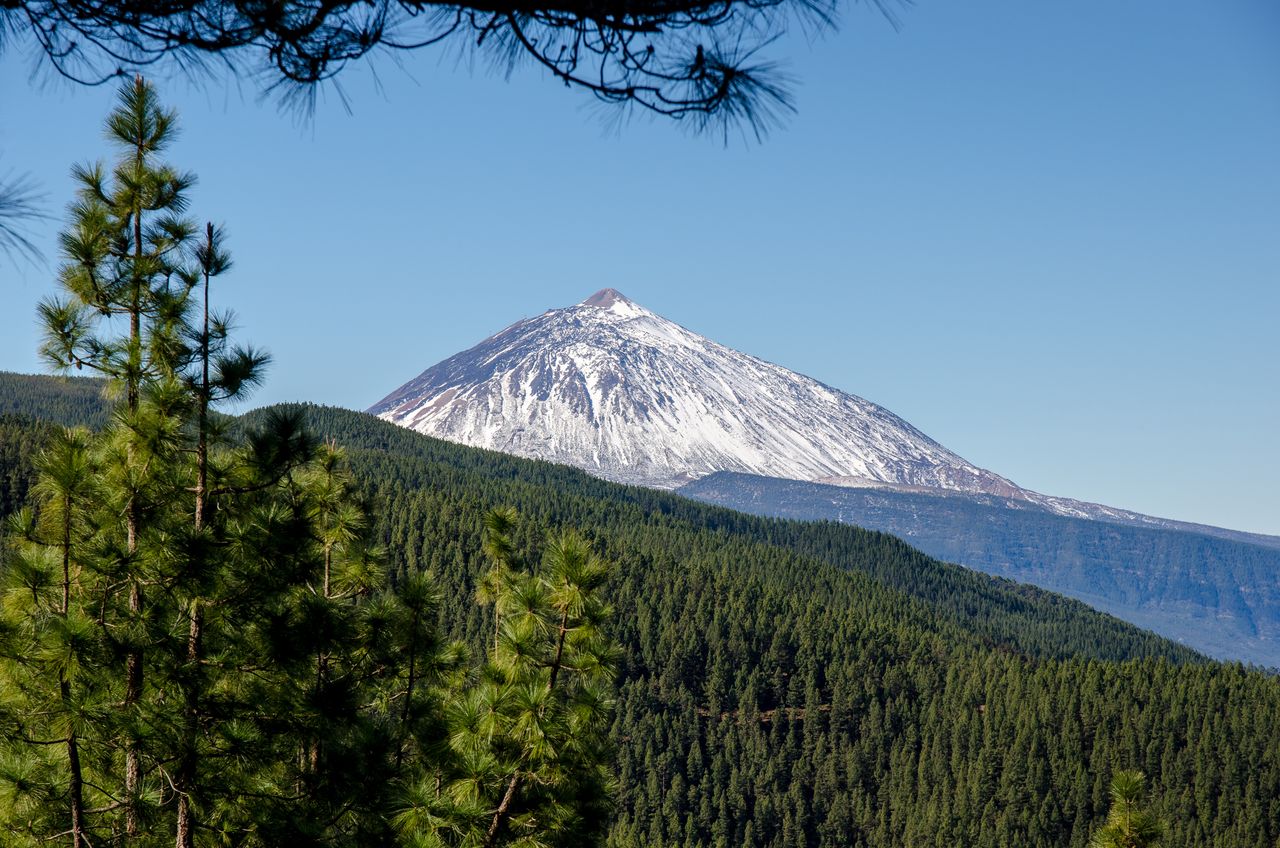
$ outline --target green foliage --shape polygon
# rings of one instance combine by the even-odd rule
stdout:
[[[35,477],[35,457],[55,428],[41,421],[20,415],[0,414],[0,518],[16,512],[27,500],[27,496]]]
[[[140,838],[163,801],[165,765],[180,761],[168,783],[182,807],[189,804],[187,756],[195,731],[190,722],[167,722],[163,706],[170,687],[148,687],[147,672],[166,674],[177,636],[165,627],[176,618],[166,604],[180,594],[183,576],[199,572],[199,556],[186,550],[173,509],[184,492],[182,420],[189,403],[175,380],[194,353],[181,342],[196,278],[188,269],[190,226],[181,216],[190,180],[157,160],[171,137],[173,116],[159,107],[153,89],[140,79],[124,87],[106,125],[119,154],[109,177],[101,164],[74,169],[79,189],[62,236],[61,297],[46,299],[38,307],[46,336],[40,352],[55,368],[96,370],[124,400],[106,429],[93,440],[77,435],[55,439],[44,459],[36,492],[40,514],[18,521],[17,567],[6,569],[6,615],[8,675],[19,695],[5,717],[16,726],[6,739],[20,749],[39,744],[61,752],[65,771],[46,770],[43,798],[63,798],[60,806],[9,804],[4,816],[13,831],[39,843],[56,826],[78,848],[112,832]],[[183,724],[179,753],[166,744],[170,724]],[[173,681],[186,697],[188,715],[194,674]],[[162,601],[148,609],[146,592],[160,587]],[[25,610],[15,598],[30,599]]]
[[[564,532],[547,539],[540,569],[526,570],[516,561],[504,532],[514,523],[510,511],[495,511],[486,516],[485,547],[493,563],[484,592],[494,603],[495,637],[486,663],[472,673],[468,685],[455,689],[447,701],[449,768],[418,785],[411,793],[413,804],[396,819],[402,831],[428,834],[422,844],[460,846],[577,846],[597,843],[605,832],[612,794],[611,749],[607,737],[612,715],[617,649],[602,632],[612,612],[600,596],[610,569],[575,532]]]
[[[1164,825],[1155,815],[1140,808],[1145,786],[1145,776],[1141,771],[1119,771],[1113,778],[1110,790],[1112,805],[1105,824],[1095,831],[1089,842],[1089,848],[1158,848],[1164,832]]]
[[[1280,828],[1280,680],[1240,666],[1211,663],[1185,649],[1051,594],[932,561],[894,538],[835,524],[806,524],[748,517],[651,491],[612,485],[568,469],[431,440],[357,413],[314,407],[306,411],[314,430],[347,446],[356,478],[377,505],[375,532],[388,549],[391,578],[426,571],[457,595],[494,583],[486,515],[497,505],[513,505],[533,526],[578,527],[602,556],[618,564],[606,591],[617,610],[614,629],[623,649],[612,739],[617,748],[617,805],[607,841],[609,845],[876,846],[1084,846],[1108,807],[1107,784],[1095,776],[1134,766],[1151,775],[1156,813],[1169,822],[1168,843],[1195,848],[1245,848],[1276,844]],[[441,606],[444,630],[478,650],[493,646],[493,619],[482,609],[457,602]],[[521,522],[507,529],[513,561],[533,561],[540,538]]]
[[[579,845],[604,833],[610,791],[607,742],[617,650],[601,632],[610,610],[598,595],[609,571],[577,535],[555,537],[536,573],[516,569],[501,532],[515,521],[510,513],[496,514],[486,545],[507,569],[494,586],[498,641],[485,665],[468,672],[463,648],[438,634],[440,596],[429,575],[401,571],[393,579],[342,450],[308,435],[300,409],[268,410],[243,426],[216,412],[259,382],[268,357],[230,341],[231,317],[210,312],[210,286],[231,264],[218,229],[207,224],[202,242],[182,215],[191,178],[157,161],[176,125],[147,82],[124,85],[107,133],[123,150],[109,176],[102,164],[76,170],[80,191],[63,238],[62,296],[41,303],[45,359],[60,370],[90,368],[106,380],[61,384],[51,409],[99,427],[71,430],[16,416],[0,416],[0,514],[10,514],[10,543],[0,566],[0,826],[7,846],[236,846]],[[19,380],[28,407],[48,401],[45,381]],[[114,402],[105,418],[88,399],[64,400],[87,386]],[[482,704],[491,708],[483,735],[460,720]]]
[[[112,167],[100,162],[72,168],[78,187],[60,243],[64,259],[58,279],[64,295],[43,300],[38,309],[45,333],[40,352],[45,360],[61,371],[86,368],[120,382],[130,412],[136,411],[142,382],[176,374],[189,359],[191,351],[181,344],[182,330],[187,326],[190,295],[199,278],[191,262],[196,227],[183,215],[188,205],[186,194],[196,179],[160,160],[176,135],[176,115],[159,104],[155,89],[139,77],[119,90],[117,104],[106,120],[107,138],[118,150]],[[127,321],[127,334],[114,338],[106,326],[115,315]]]
[[[950,638],[1040,657],[1118,659],[1160,655],[1176,662],[1204,661],[1197,653],[1049,592],[933,560],[893,536],[833,523],[809,523],[763,518],[713,507],[660,491],[609,483],[568,467],[526,460],[431,439],[360,413],[329,407],[303,406],[313,430],[348,447],[357,477],[384,503],[402,499],[420,501],[424,515],[437,507],[450,517],[454,509],[437,503],[433,498],[511,506],[539,525],[586,527],[625,537],[646,534],[645,551],[658,548],[702,554],[731,544],[741,568],[769,570],[773,579],[794,582],[809,591],[823,591],[830,572],[853,571],[852,581],[908,610],[924,626],[945,631]],[[391,554],[403,563],[435,562],[428,543],[437,531],[398,527],[389,538]],[[467,528],[468,536],[481,533],[483,509]],[[452,549],[463,544],[456,540],[444,543]],[[785,555],[795,561],[776,564]]]
[[[571,470],[428,439],[355,412],[308,406],[306,416],[311,429],[346,446],[355,486],[369,502],[370,532],[387,551],[386,576],[393,585],[424,574],[448,593],[439,608],[445,639],[462,639],[480,656],[494,647],[493,613],[463,600],[494,572],[493,555],[505,546],[512,563],[536,562],[543,540],[536,527],[579,527],[599,555],[616,563],[605,592],[617,609],[611,629],[622,649],[610,742],[616,747],[616,793],[608,845],[928,845],[1084,847],[1110,805],[1104,775],[1135,767],[1150,775],[1154,812],[1168,823],[1165,844],[1201,848],[1253,848],[1280,840],[1280,680],[1257,671],[1215,663],[1058,596],[937,563],[890,537],[832,524],[807,524],[754,518],[642,489],[615,486]],[[513,505],[525,519],[500,522],[505,545],[493,545],[491,509]],[[241,420],[246,428],[270,411],[257,411]]]

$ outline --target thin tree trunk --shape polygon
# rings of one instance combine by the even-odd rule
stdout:
[[[85,813],[83,799],[83,778],[78,745],[78,736],[73,726],[69,726],[66,744],[69,772],[69,793],[72,848],[85,848]],[[64,618],[68,617],[70,601],[71,498],[70,494],[65,494],[63,503],[64,513],[63,518],[62,557],[63,578],[61,614]],[[64,708],[71,709],[71,683],[63,676],[60,681],[60,693]],[[69,716],[69,724],[74,720]]]
[[[501,828],[505,824],[510,812],[510,808],[519,785],[519,772],[512,775],[505,793],[496,811],[492,821],[487,831],[484,844],[485,848],[493,848]]]
[[[318,772],[321,753],[321,739],[317,736],[310,741],[307,755],[310,772],[314,775]],[[317,695],[325,683],[329,665],[327,653],[322,650],[317,653],[316,680]],[[323,596],[326,600],[330,598],[330,579],[332,555],[331,545],[326,544],[324,551],[323,578]]]
[[[86,848],[85,823],[85,811],[83,799],[83,778],[78,745],[78,736],[74,729],[70,727],[66,743],[67,756],[70,776],[69,794],[71,821],[72,848]],[[71,694],[69,681],[64,678],[59,685],[64,705],[69,706]]]
[[[324,551],[323,591],[323,595],[327,600],[330,596],[331,565],[332,557],[332,546],[326,543]]]
[[[143,255],[142,232],[142,206],[139,200],[134,210],[134,260],[132,294],[130,309],[130,339],[126,377],[128,410],[132,416],[137,414],[140,399],[142,282],[141,267]],[[139,831],[137,796],[141,781],[140,753],[134,740],[129,739],[126,748],[125,777],[125,828],[128,836],[136,836]],[[143,680],[141,647],[133,646],[128,652],[126,659],[125,703],[126,711],[141,700]],[[127,530],[127,554],[131,562],[137,551],[138,519],[135,493],[130,492],[125,511]],[[130,579],[129,607],[131,615],[135,620],[142,613],[142,589],[136,579]],[[136,159],[138,172],[142,170],[145,140],[139,135],[136,144]],[[128,449],[128,460],[132,462],[134,450],[131,440]],[[138,74],[134,85],[142,89],[142,79]]]
[[[562,656],[567,633],[568,610],[566,609],[562,614],[562,618],[559,627],[557,648],[552,665],[549,679],[548,692],[553,692],[561,666]]]
[[[141,781],[140,753],[135,742],[131,737],[127,742],[125,772],[125,829],[128,836],[138,836],[140,825],[137,804],[137,795]],[[141,700],[142,684],[142,651],[137,648],[131,648],[126,659],[126,684],[125,701],[126,707],[135,705]],[[142,605],[142,596],[140,586],[136,580],[130,583],[129,609],[134,618],[140,616]]]
[[[402,733],[406,738],[402,739],[397,749],[396,762],[396,770],[398,771],[402,765],[408,733],[408,724],[411,712],[411,704],[415,685],[416,655],[417,642],[416,635],[419,617],[418,612],[415,610],[410,629],[410,650],[405,699],[401,716]]]
[[[203,315],[201,342],[201,387],[198,402],[198,427],[196,453],[197,465],[197,476],[195,496],[195,528],[198,533],[202,529],[205,509],[205,499],[207,487],[208,443],[207,426],[210,395],[209,363],[210,355],[209,322],[209,297],[210,275],[207,266],[204,270]],[[210,221],[206,226],[206,248],[211,262],[213,251],[213,226]]]
[[[125,380],[130,415],[137,415],[142,365],[142,281],[141,277],[142,251],[142,205],[133,212],[133,300],[129,308],[129,362]],[[137,795],[142,779],[142,767],[137,745],[130,739],[124,752],[124,831],[130,836],[138,836],[138,812]],[[124,705],[126,710],[142,700],[142,648],[133,646],[124,661]],[[129,502],[124,504],[125,548],[131,562],[138,551],[138,504],[133,492],[129,492]],[[142,588],[135,578],[129,581],[129,613],[135,619],[142,614]],[[128,447],[128,462],[133,462],[133,444],[132,437]],[[142,140],[138,140],[138,159],[142,159]]]
[[[200,700],[198,666],[202,659],[201,644],[203,620],[203,607],[200,598],[194,598],[191,603],[187,652],[187,660],[193,675],[187,686],[184,710],[184,747],[181,763],[175,776],[178,801],[175,846],[179,848],[193,848],[195,827],[192,809],[192,797],[196,789]],[[210,398],[209,363],[210,354],[209,333],[209,295],[210,275],[207,266],[204,271],[203,311],[201,345],[201,383],[198,399],[197,441],[196,448],[197,479],[195,488],[194,529],[198,535],[204,527],[208,466],[208,434],[207,417]],[[213,248],[213,224],[206,223],[206,247],[211,257]]]
[[[70,567],[71,527],[71,498],[69,493],[64,495],[63,502],[64,513],[63,520],[62,553],[62,563],[63,579],[61,612],[64,618],[68,615],[70,600]]]
[[[197,754],[199,710],[198,683],[194,682],[188,684],[184,708],[184,747],[180,764],[175,775],[175,786],[178,798],[175,846],[179,848],[194,848],[194,823],[192,811],[192,797],[195,787],[198,758]],[[191,602],[190,624],[187,651],[187,661],[193,668],[200,662],[203,616],[203,606],[198,598]]]
[[[130,311],[130,343],[126,378],[127,388],[127,400],[129,411],[134,414],[139,406],[142,352],[141,347],[141,321],[143,280],[141,268],[144,255],[142,237],[142,205],[140,199],[133,210],[134,264],[132,271],[132,281]],[[136,141],[136,170],[141,174],[143,162],[145,139],[139,137]],[[141,76],[135,84],[142,87]]]

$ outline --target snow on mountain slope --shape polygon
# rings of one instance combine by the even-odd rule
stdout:
[[[1017,497],[1021,491],[1006,479],[967,462],[882,407],[786,369],[717,344],[639,306],[612,289],[605,289],[579,304],[520,321],[469,350],[441,362],[384,398],[369,411],[382,418],[432,436],[495,450],[574,465],[610,480],[669,488],[716,471],[734,471],[794,479],[838,478],[852,484],[920,487]]]
[[[671,489],[715,472],[725,471],[851,487],[926,493],[949,492],[1005,498],[1010,506],[1118,524],[1184,530],[1279,548],[1280,538],[1153,517],[1126,510],[1034,492],[964,460],[881,406],[704,338],[632,302],[613,289],[604,289],[581,303],[518,322],[481,343],[430,368],[368,410],[382,418],[434,437],[528,457],[573,465],[610,480]]]

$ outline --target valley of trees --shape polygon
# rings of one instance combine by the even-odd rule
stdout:
[[[535,526],[576,526],[592,537],[620,572],[607,592],[618,609],[615,634],[624,648],[614,739],[619,743],[619,808],[609,845],[1084,846],[1110,806],[1108,787],[1115,771],[1136,767],[1149,775],[1152,809],[1170,824],[1166,844],[1181,846],[1275,846],[1280,831],[1280,679],[1236,665],[1211,663],[1185,649],[1057,596],[933,561],[892,537],[835,524],[807,524],[750,517],[651,491],[610,484],[567,469],[434,441],[354,412],[310,407],[311,427],[349,446],[354,472],[379,504],[379,536],[393,553],[393,572],[429,571],[461,601],[475,584],[480,554],[473,543],[485,512],[496,504],[511,504],[532,522],[522,544],[536,544]],[[460,602],[441,607],[445,632],[472,643],[484,638],[484,615]]]
[[[1274,846],[1280,838],[1280,680],[1238,665],[1212,663],[1178,646],[1056,596],[933,561],[889,536],[834,524],[808,524],[750,517],[643,489],[615,486],[570,469],[437,442],[352,411],[302,406],[310,431],[345,446],[356,485],[373,506],[375,539],[387,549],[387,580],[394,585],[425,573],[441,590],[440,635],[482,652],[494,637],[489,612],[470,601],[492,568],[483,544],[486,517],[494,507],[515,506],[521,517],[509,531],[516,557],[533,557],[542,544],[541,527],[576,527],[617,568],[603,592],[617,609],[610,630],[620,645],[618,696],[610,737],[616,749],[616,807],[606,841],[609,845],[1085,846],[1107,817],[1111,775],[1128,768],[1146,772],[1151,810],[1167,823],[1166,846]],[[247,428],[272,410],[258,410],[240,421]]]
[[[230,341],[230,319],[207,309],[230,265],[216,228],[191,226],[181,202],[190,178],[157,160],[171,117],[141,80],[126,87],[110,125],[122,151],[113,168],[86,166],[66,234],[62,298],[41,305],[50,363],[105,375],[108,403],[91,382],[0,376],[0,506],[8,520],[0,578],[0,820],[7,845],[572,846],[942,846],[1080,848],[1107,834],[1126,772],[1145,773],[1146,804],[1169,846],[1208,848],[1280,847],[1280,679],[1239,665],[1221,664],[1062,597],[932,560],[893,537],[842,525],[761,519],[652,491],[609,484],[569,469],[435,441],[356,412],[311,406],[275,406],[231,419],[216,407],[256,384],[267,357]]]

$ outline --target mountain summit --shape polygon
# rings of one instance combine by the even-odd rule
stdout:
[[[1154,528],[1185,530],[1279,548],[1280,539],[1167,519],[1023,489],[1002,476],[973,465],[881,406],[784,368],[718,344],[642,307],[613,288],[602,289],[578,304],[524,320],[432,367],[387,396],[368,411],[384,419],[435,437],[527,457],[574,465],[609,480],[672,489],[721,471],[850,487],[891,489],[899,492],[991,496],[1065,516]]]
[[[621,303],[627,305],[634,305],[626,297],[616,290],[612,288],[605,288],[597,292],[593,295],[582,302],[581,306],[593,306],[601,308],[610,308],[616,304]]]
[[[642,307],[608,287],[576,305],[520,321],[474,347],[437,364],[375,404],[370,413],[429,435],[476,446],[574,465],[610,480],[669,488],[721,470],[803,480],[819,479],[844,484],[939,489],[1016,496],[1018,488],[1002,477],[972,465],[882,407],[786,369],[720,345]]]

